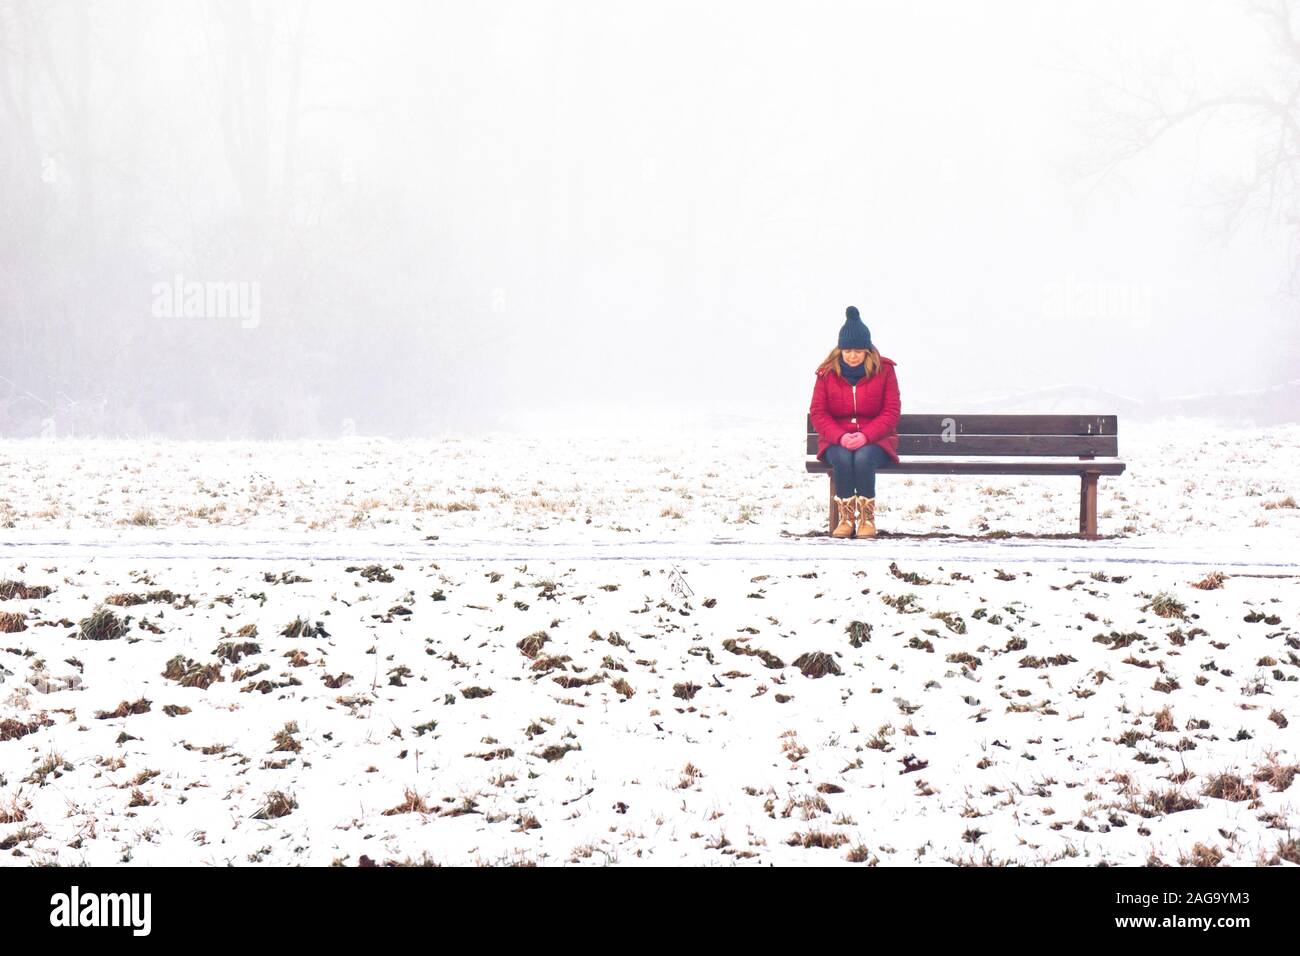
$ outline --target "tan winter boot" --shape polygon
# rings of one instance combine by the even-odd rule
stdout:
[[[854,500],[856,504],[857,518],[855,533],[855,538],[867,538],[876,536],[876,529],[874,521],[874,509],[875,499],[857,495]]]
[[[850,537],[854,534],[854,524],[856,497],[841,498],[837,495],[834,499],[837,510],[837,525],[831,533],[833,537],[841,538]]]

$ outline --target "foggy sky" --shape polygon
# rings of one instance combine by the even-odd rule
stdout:
[[[530,416],[587,403],[635,422],[675,412],[785,414],[801,428],[816,367],[834,345],[846,305],[858,306],[879,350],[897,362],[904,409],[1062,383],[1089,384],[1141,399],[1266,385],[1295,378],[1300,327],[1288,282],[1295,257],[1287,224],[1251,220],[1225,233],[1209,203],[1216,183],[1249,174],[1261,139],[1249,124],[1181,127],[1097,183],[1087,164],[1108,147],[1108,83],[1204,92],[1272,88],[1290,75],[1243,4],[1206,1],[900,3],[468,2],[0,2],[0,435],[105,434],[216,437],[434,433],[459,425],[528,429]],[[159,314],[158,289],[177,280],[256,288],[257,316]]]

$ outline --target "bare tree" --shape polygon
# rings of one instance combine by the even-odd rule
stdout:
[[[1242,12],[1256,23],[1272,54],[1258,64],[1258,79],[1239,89],[1205,91],[1190,70],[1150,73],[1142,77],[1103,77],[1092,69],[1079,70],[1097,81],[1098,98],[1093,119],[1094,153],[1082,160],[1080,172],[1090,183],[1090,193],[1106,183],[1120,170],[1179,132],[1204,131],[1213,125],[1251,143],[1254,163],[1238,177],[1219,177],[1211,186],[1211,207],[1217,207],[1222,237],[1227,238],[1252,219],[1265,228],[1276,228],[1289,238],[1292,265],[1288,291],[1300,291],[1300,4],[1296,0],[1245,0]]]

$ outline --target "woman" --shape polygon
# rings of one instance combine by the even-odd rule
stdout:
[[[862,323],[857,308],[850,306],[846,311],[847,319],[839,333],[838,346],[818,368],[810,409],[812,423],[819,436],[816,458],[831,465],[835,490],[836,526],[832,532],[833,537],[870,537],[876,534],[874,519],[876,469],[899,462],[897,425],[901,408],[894,361],[881,355],[872,345],[868,328]]]

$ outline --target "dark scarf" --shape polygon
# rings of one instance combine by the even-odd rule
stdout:
[[[841,375],[852,385],[857,383],[865,376],[866,368],[866,364],[865,360],[857,366],[849,366],[840,359],[839,363]]]

